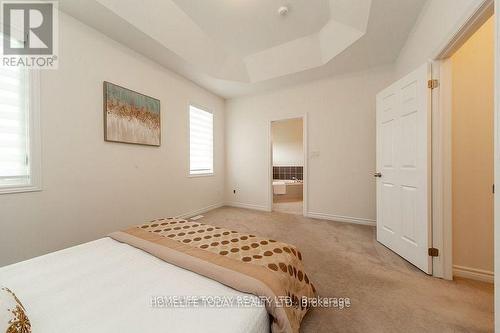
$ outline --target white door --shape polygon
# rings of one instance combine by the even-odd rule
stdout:
[[[431,242],[430,208],[431,116],[431,90],[427,87],[430,76],[430,65],[426,64],[390,86],[377,95],[377,171],[375,175],[377,180],[377,240],[428,274],[432,274],[432,260],[428,253]]]

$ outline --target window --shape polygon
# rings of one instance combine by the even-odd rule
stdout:
[[[40,141],[38,135],[39,131],[38,110],[37,106],[38,98],[38,77],[36,73],[27,71],[21,67],[0,67],[0,193],[32,191],[40,189],[40,164],[39,150]]]
[[[190,175],[209,175],[213,174],[213,114],[194,106],[190,106],[189,111],[190,143]]]

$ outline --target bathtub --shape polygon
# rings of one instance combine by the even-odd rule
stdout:
[[[303,200],[303,182],[295,180],[284,180],[274,179],[273,182],[273,191],[275,202],[278,198],[285,200]]]

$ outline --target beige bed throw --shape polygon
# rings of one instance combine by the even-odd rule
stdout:
[[[265,297],[276,301],[266,302],[266,309],[273,319],[271,328],[273,333],[289,332],[298,333],[302,319],[308,310],[307,300],[315,296],[315,288],[303,268],[301,252],[294,246],[274,240],[241,233],[223,228],[181,219],[168,218],[154,221],[110,234],[111,238],[143,250],[165,261],[222,283],[239,291]],[[292,302],[282,302],[284,298]]]

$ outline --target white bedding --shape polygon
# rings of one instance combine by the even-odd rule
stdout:
[[[258,333],[270,331],[270,321],[264,307],[241,308],[152,308],[151,303],[152,296],[242,296],[246,295],[207,278],[167,263],[131,246],[117,242],[108,237],[12,265],[0,268],[0,286],[6,286],[12,289],[24,304],[32,324],[34,333],[69,332],[73,333],[88,332],[96,333],[105,332],[170,332]]]

